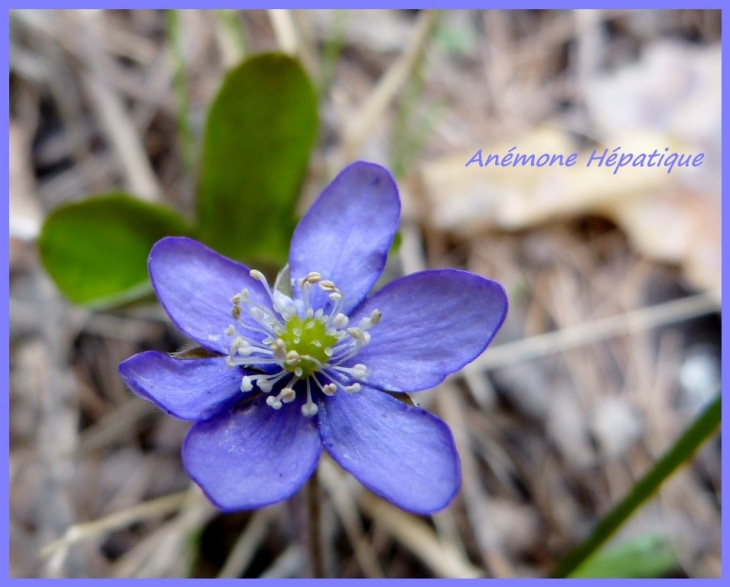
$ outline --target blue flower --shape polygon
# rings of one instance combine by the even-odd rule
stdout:
[[[118,372],[133,391],[178,418],[194,421],[181,448],[184,467],[215,505],[224,510],[253,509],[290,497],[315,472],[323,445],[332,458],[370,490],[405,510],[426,514],[446,507],[460,486],[460,465],[451,432],[442,421],[420,408],[407,405],[384,392],[414,392],[431,388],[480,355],[504,321],[508,303],[503,288],[495,282],[464,271],[448,269],[426,271],[397,279],[368,297],[369,292],[380,276],[399,221],[400,203],[395,182],[383,167],[359,161],[342,170],[303,217],[293,235],[288,266],[272,289],[261,273],[241,265],[188,238],[170,237],[157,242],[149,256],[149,275],[160,302],[179,329],[215,356],[198,359],[176,359],[153,350],[136,355],[121,364]]]

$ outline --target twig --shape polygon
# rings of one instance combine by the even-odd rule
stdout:
[[[219,573],[217,578],[237,578],[241,577],[248,567],[258,546],[263,538],[272,518],[273,508],[264,508],[253,513],[245,529],[241,534],[234,545],[223,567]]]
[[[170,575],[170,562],[189,566],[191,562],[187,552],[180,552],[191,545],[190,534],[198,530],[218,512],[197,486],[193,485],[182,496],[178,515],[147,536],[132,549],[115,562],[111,570],[110,577],[154,577]],[[189,570],[185,567],[184,571],[177,569],[177,575]]]
[[[184,502],[188,492],[184,491],[145,502],[96,520],[71,526],[61,538],[45,546],[40,553],[42,557],[50,557],[60,550],[69,548],[75,543],[121,529],[135,523],[152,518],[163,516],[178,510]]]
[[[454,438],[461,461],[462,475],[462,493],[467,515],[477,541],[480,553],[487,569],[495,577],[513,577],[515,574],[508,561],[501,552],[485,522],[489,519],[488,508],[489,499],[485,492],[481,482],[475,454],[469,442],[469,426],[466,420],[463,405],[457,389],[451,383],[443,382],[437,397],[438,405],[441,413],[453,432]]]
[[[300,570],[304,565],[304,560],[305,556],[300,546],[292,544],[261,574],[260,578],[265,578],[269,579],[278,578],[288,578],[297,576]]]
[[[162,198],[160,188],[139,136],[119,97],[111,90],[107,80],[107,68],[103,62],[106,56],[100,50],[99,43],[94,37],[94,32],[100,23],[94,22],[102,16],[96,11],[77,11],[80,21],[80,31],[85,42],[83,53],[92,73],[83,73],[82,80],[89,93],[98,112],[100,122],[105,129],[108,136],[121,163],[130,188],[136,196],[149,201],[158,201]]]
[[[313,578],[325,578],[325,573],[324,562],[322,550],[320,494],[320,490],[318,478],[318,472],[316,469],[307,483],[308,530],[308,549],[310,557],[311,570]]]
[[[412,39],[403,54],[388,70],[382,77],[363,105],[358,114],[344,130],[344,155],[347,160],[352,159],[357,153],[378,119],[382,116],[391,101],[398,93],[415,67],[422,54],[423,50],[437,19],[437,12],[429,10],[425,10],[420,13]]]
[[[351,494],[345,486],[342,479],[332,461],[324,457],[320,462],[320,469],[321,479],[339,517],[352,545],[357,562],[365,575],[369,578],[382,578],[384,575],[378,563],[375,551],[365,536],[361,523],[357,514],[357,506]]]
[[[441,543],[428,525],[417,518],[393,506],[369,493],[362,491],[358,497],[358,503],[362,510],[431,569],[436,576],[444,578],[471,578],[484,576],[483,571],[473,565],[447,544]]]
[[[130,397],[128,401],[110,411],[81,434],[78,446],[78,455],[84,456],[91,452],[99,450],[108,446],[137,428],[140,421],[147,416],[157,413],[157,409],[149,402]]]
[[[619,315],[581,324],[514,342],[490,347],[486,352],[465,368],[465,370],[488,370],[587,345],[611,338],[626,335],[720,311],[719,293],[711,292],[692,296],[624,313]]]
[[[296,56],[299,51],[296,27],[290,11],[285,9],[270,9],[268,12],[277,40],[280,49],[284,52],[292,56]]]

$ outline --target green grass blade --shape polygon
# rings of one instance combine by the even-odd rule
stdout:
[[[576,569],[606,541],[638,507],[642,505],[678,467],[690,459],[697,449],[714,434],[721,421],[721,397],[719,393],[675,443],[632,488],[623,500],[618,503],[598,524],[591,535],[563,558],[550,574],[551,578],[563,578],[568,576]]]

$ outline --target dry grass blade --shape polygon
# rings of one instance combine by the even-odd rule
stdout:
[[[335,509],[342,523],[354,550],[355,557],[363,572],[369,578],[382,578],[384,575],[377,560],[377,556],[372,546],[365,536],[361,523],[357,515],[357,506],[336,467],[329,459],[325,458],[320,461],[319,470],[322,481],[333,503]]]
[[[403,55],[394,63],[382,77],[361,108],[359,113],[346,128],[344,132],[344,153],[347,160],[353,159],[369,134],[374,127],[377,120],[381,118],[391,101],[401,89],[421,57],[423,50],[437,19],[437,13],[430,10],[424,10],[420,14],[416,23],[413,36]]]
[[[480,482],[476,456],[469,443],[468,433],[469,427],[465,417],[463,404],[457,389],[452,385],[446,382],[441,385],[437,399],[445,420],[453,431],[457,450],[460,456],[462,473],[462,493],[471,527],[477,539],[481,555],[487,567],[495,577],[514,577],[515,573],[504,555],[497,547],[493,534],[489,532],[485,523],[488,519],[489,500]]]
[[[290,11],[285,9],[270,9],[268,11],[277,39],[278,44],[281,51],[290,55],[294,56],[299,53],[299,46],[298,37],[295,24]]]
[[[358,504],[363,511],[397,540],[401,544],[421,560],[437,577],[446,578],[469,578],[484,577],[484,572],[466,560],[450,545],[441,543],[431,528],[423,521],[395,507],[367,492],[361,492],[358,498]]]
[[[241,577],[248,567],[272,520],[273,508],[267,508],[257,511],[252,515],[245,529],[241,534],[235,543],[223,567],[219,573],[217,578],[237,578]]]
[[[179,514],[174,518],[149,535],[113,564],[111,575],[115,577],[159,577],[182,576],[188,573],[192,562],[189,556],[190,534],[197,531],[218,512],[204,496],[197,486],[193,486],[182,495],[182,504],[178,504]]]
[[[101,14],[96,11],[80,11],[78,14],[81,36],[85,43],[83,54],[86,56],[91,72],[82,75],[83,83],[93,100],[101,122],[121,162],[130,190],[140,198],[153,202],[161,200],[161,190],[144,148],[140,137],[136,130],[132,119],[125,109],[120,98],[112,89],[106,78],[108,70],[103,61],[105,56],[95,35],[100,29],[97,19],[101,18]]]
[[[185,491],[145,502],[96,520],[71,526],[61,538],[45,546],[41,551],[41,557],[51,557],[59,550],[68,548],[76,543],[103,535],[142,521],[157,517],[161,517],[177,511],[184,503],[189,492]]]
[[[564,328],[560,330],[518,341],[490,347],[487,352],[476,359],[464,370],[488,370],[587,345],[610,338],[622,336],[720,311],[719,293],[707,293],[692,296],[628,312],[615,316]]]

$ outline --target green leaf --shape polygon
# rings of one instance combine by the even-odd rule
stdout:
[[[605,547],[590,557],[568,576],[572,578],[638,578],[665,577],[678,568],[679,564],[669,541],[661,536],[651,533],[645,534],[627,542]]]
[[[228,74],[210,109],[204,139],[199,190],[199,214],[200,234],[203,241],[224,255],[247,262],[279,264],[286,260],[289,242],[294,225],[294,208],[316,134],[318,121],[316,96],[310,80],[297,61],[284,55],[272,53],[259,55],[247,60]]]
[[[166,208],[141,201],[123,193],[110,193],[60,207],[50,214],[44,224],[38,242],[41,261],[61,292],[74,303],[98,306],[115,305],[138,297],[149,292],[147,260],[152,245],[162,237],[172,235],[191,235],[191,229],[177,214]]]

